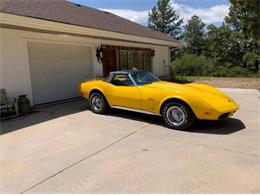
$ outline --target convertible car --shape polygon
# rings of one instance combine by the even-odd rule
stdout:
[[[185,130],[191,127],[195,120],[195,119],[204,120],[219,120],[231,116],[238,110],[238,106],[233,99],[223,92],[215,88],[208,85],[192,83],[190,84],[180,84],[162,81],[150,72],[141,70],[127,70],[125,71],[121,71],[111,72],[109,76],[103,80],[87,81],[80,84],[81,95],[88,100],[89,100],[91,109],[94,113],[100,114],[104,114],[111,108],[117,108],[154,114],[162,116],[167,126],[173,129]]]

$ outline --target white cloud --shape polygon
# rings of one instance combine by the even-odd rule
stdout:
[[[224,19],[224,17],[228,15],[229,7],[229,5],[221,4],[223,5],[217,5],[207,8],[192,8],[192,7],[181,4],[175,4],[177,3],[173,4],[177,12],[180,16],[184,18],[184,23],[185,23],[194,15],[195,15],[199,16],[202,20],[204,22],[207,24],[216,23],[222,22]]]
[[[228,15],[229,5],[222,4],[213,6],[208,8],[194,8],[186,5],[174,3],[172,3],[173,7],[177,10],[176,11],[181,18],[184,18],[184,25],[191,17],[191,16],[195,15],[199,16],[202,20],[204,22],[207,24],[215,23],[219,23],[222,22],[225,16]],[[150,10],[139,11],[128,9],[110,9],[100,8],[100,10],[106,11],[130,20],[134,22],[136,22],[143,25],[147,25],[148,18],[148,14]]]
[[[137,23],[142,24],[147,24],[148,18],[148,14],[150,10],[138,11],[127,9],[108,9],[100,8],[100,10],[106,11],[122,17]]]

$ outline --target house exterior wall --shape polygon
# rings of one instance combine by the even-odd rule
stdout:
[[[5,88],[9,96],[16,97],[19,95],[26,94],[32,102],[32,93],[29,58],[27,45],[31,42],[44,43],[50,43],[70,45],[81,45],[90,47],[90,59],[92,66],[92,78],[98,78],[102,77],[103,71],[103,65],[98,62],[96,58],[96,48],[102,44],[111,45],[135,47],[148,48],[155,50],[155,55],[152,59],[152,70],[156,75],[161,76],[165,74],[165,65],[169,65],[169,47],[149,44],[135,43],[105,39],[101,39],[75,36],[63,34],[52,34],[18,30],[4,28],[0,28],[0,76],[1,74],[0,83],[0,88]]]
[[[6,88],[8,96],[16,97],[19,95],[26,94],[32,100],[31,84],[30,77],[30,73],[26,40],[20,38],[19,32],[15,31],[6,31],[0,28],[0,71],[1,75],[0,80],[0,88]]]

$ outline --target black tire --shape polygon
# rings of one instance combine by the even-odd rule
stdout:
[[[90,107],[93,113],[100,114],[104,114],[108,112],[109,108],[110,108],[108,103],[105,97],[100,93],[95,92],[90,95],[90,99],[89,104],[90,102]]]
[[[182,103],[170,102],[165,105],[162,111],[162,116],[166,125],[170,128],[173,129],[184,130],[188,130],[193,124],[195,120],[195,117],[191,109]],[[177,113],[175,116],[172,112]],[[173,117],[176,116],[177,114],[177,117]],[[177,118],[178,120],[175,119]]]

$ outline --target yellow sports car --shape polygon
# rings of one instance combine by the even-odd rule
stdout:
[[[81,95],[85,98],[89,100],[91,109],[94,113],[103,114],[107,112],[111,108],[118,108],[154,114],[162,116],[167,126],[171,128],[184,130],[189,128],[194,123],[195,119],[204,120],[218,120],[233,115],[238,109],[238,105],[229,96],[217,89],[208,85],[192,83],[193,84],[180,84],[162,81],[150,72],[141,70],[129,70],[125,71],[121,71],[111,72],[109,76],[103,80],[87,81],[80,84]]]

